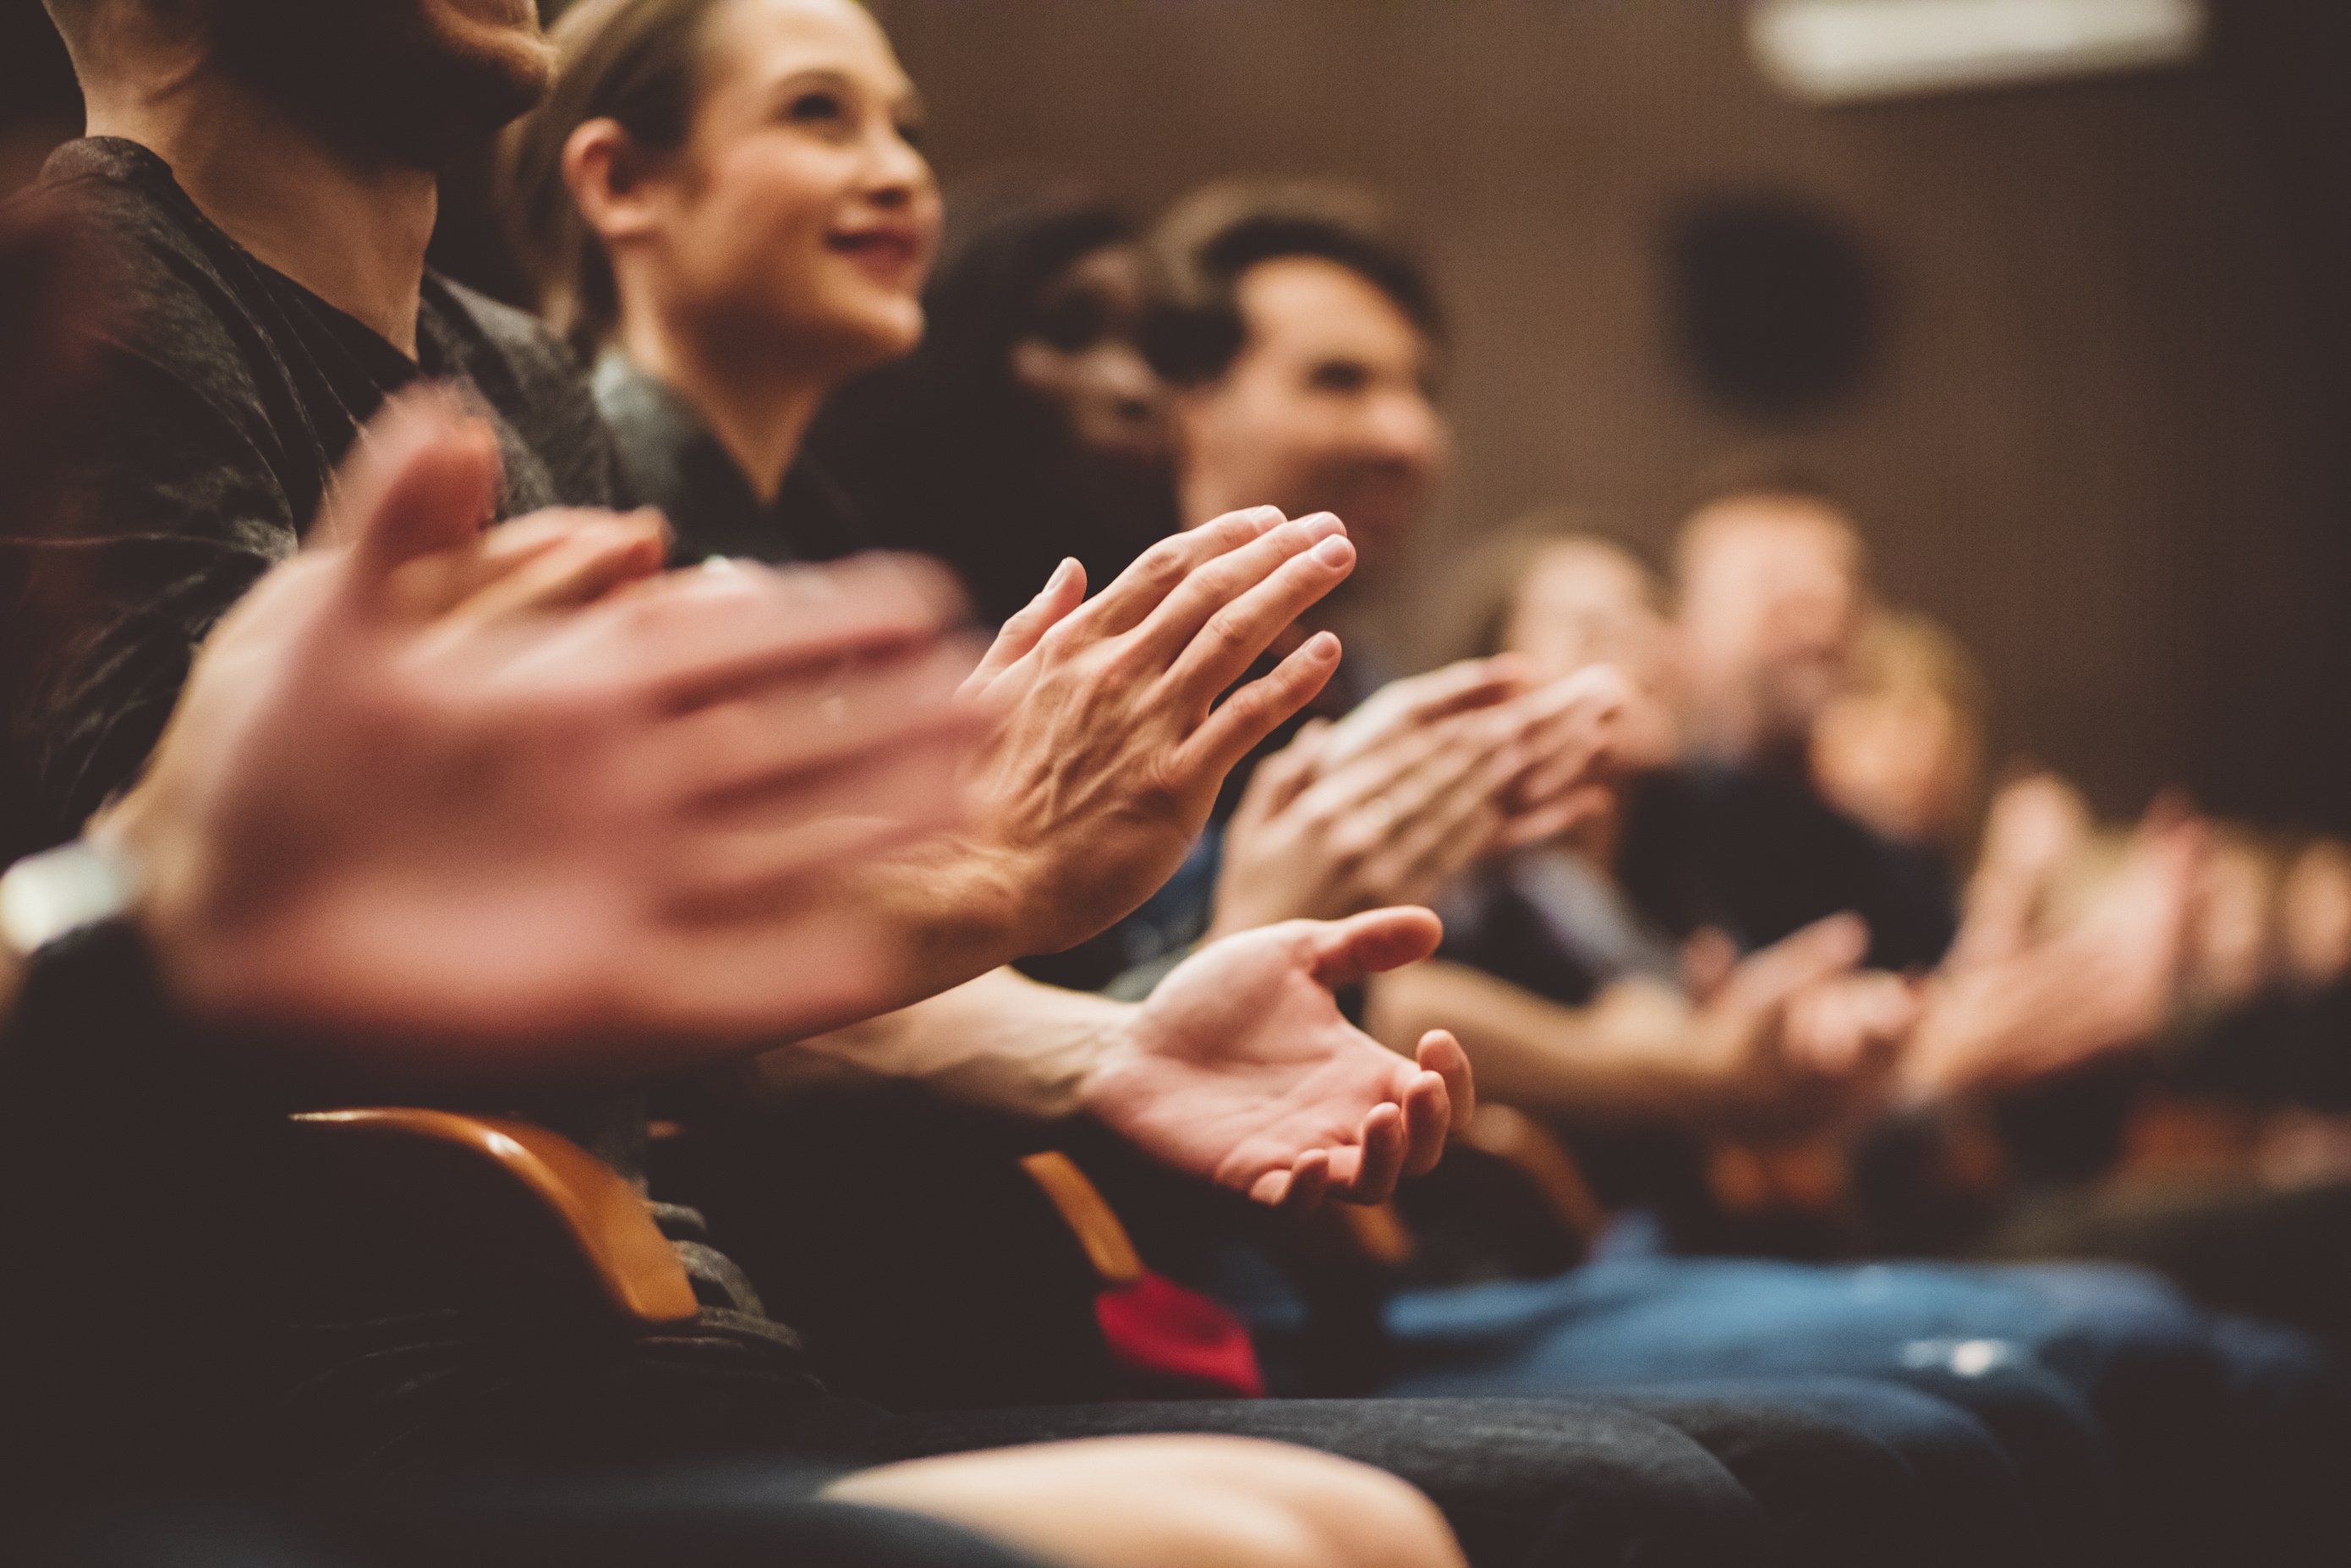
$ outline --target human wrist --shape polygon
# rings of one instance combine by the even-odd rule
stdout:
[[[1133,1104],[1132,1069],[1140,1052],[1137,1028],[1144,1004],[1088,995],[1087,1001],[1095,1004],[1081,1019],[1073,1019],[1072,1042],[1066,1060],[1073,1071],[1070,1085],[1071,1110],[1109,1124],[1117,1125],[1120,1111]]]

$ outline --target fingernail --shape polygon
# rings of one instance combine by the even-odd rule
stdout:
[[[1318,538],[1332,536],[1344,536],[1344,527],[1336,515],[1329,512],[1321,512],[1298,519],[1297,524],[1311,538]]]
[[[1343,568],[1352,564],[1355,553],[1351,543],[1342,536],[1334,535],[1321,540],[1311,552],[1311,557],[1319,563],[1330,568]]]

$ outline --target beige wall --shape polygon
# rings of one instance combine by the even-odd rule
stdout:
[[[1782,183],[1844,214],[1887,270],[1895,315],[1890,353],[1866,397],[1784,444],[1852,497],[1870,528],[1891,595],[1947,618],[1989,664],[2001,742],[2082,775],[2111,809],[2132,809],[2163,780],[2189,779],[2223,803],[2298,815],[2347,802],[2341,727],[2345,506],[2332,299],[2318,213],[2351,193],[2303,190],[2318,169],[2289,110],[2294,89],[2351,96],[2351,59],[2309,60],[2311,5],[2238,0],[2220,64],[2158,77],[1828,112],[1781,101],[1751,74],[1729,0],[876,0],[932,110],[931,146],[948,180],[1006,167],[1076,176],[1146,211],[1201,178],[1226,172],[1332,172],[1377,182],[1395,196],[1437,265],[1458,330],[1450,395],[1462,460],[1428,543],[1432,555],[1534,503],[1566,498],[1602,507],[1655,543],[1695,471],[1764,434],[1706,406],[1672,351],[1656,261],[1662,216],[1691,191],[1725,181]]]

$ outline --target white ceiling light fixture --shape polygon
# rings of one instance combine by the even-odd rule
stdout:
[[[1749,42],[1765,76],[1782,89],[1810,101],[1834,104],[1928,93],[2008,86],[2183,63],[2199,54],[2208,21],[2202,0],[1756,0],[1749,15]]]

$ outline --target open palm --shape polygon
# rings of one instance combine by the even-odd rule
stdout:
[[[1309,1209],[1326,1194],[1352,1201],[1381,1202],[1402,1174],[1420,1174],[1437,1162],[1449,1126],[1472,1108],[1468,1061],[1450,1033],[1433,1030],[1409,1061],[1355,1029],[1338,1010],[1332,989],[1429,956],[1442,931],[1426,910],[1402,908],[1371,912],[1343,922],[1290,921],[1242,933],[1210,945],[1167,977],[1090,1077],[1085,1103],[1096,1116],[1157,1158],[1264,1202]]]

